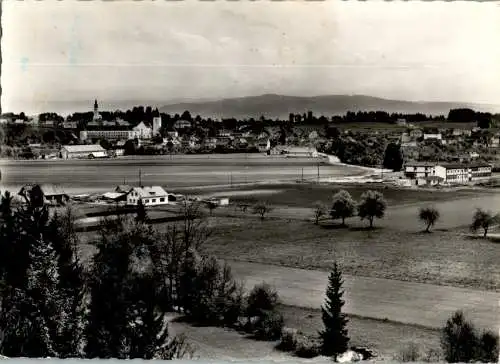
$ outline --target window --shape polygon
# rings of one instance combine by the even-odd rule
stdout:
[[[162,197],[161,199],[160,197],[160,202],[164,202],[165,200],[166,199]]]
[[[146,199],[145,198],[144,203],[149,203],[149,201],[150,200]]]
[[[152,199],[152,203],[155,203],[156,201],[156,199]]]

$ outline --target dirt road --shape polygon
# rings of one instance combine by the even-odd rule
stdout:
[[[449,316],[455,311],[461,309],[478,327],[491,329],[498,333],[500,326],[500,293],[482,291],[434,285],[366,277],[344,276],[345,302],[346,300],[345,312],[350,314],[379,319],[387,319],[403,323],[414,324],[432,328],[441,328]],[[255,285],[266,281],[277,289],[284,304],[302,307],[320,308],[324,300],[324,294],[327,284],[328,272],[297,269],[253,263],[236,261],[228,261],[237,279],[243,279],[248,290]]]

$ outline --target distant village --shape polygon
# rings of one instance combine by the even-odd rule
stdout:
[[[317,117],[310,111],[303,114],[290,114],[288,120],[270,119],[265,118],[241,120],[230,118],[220,120],[193,116],[187,111],[181,114],[167,115],[149,107],[136,107],[125,112],[101,112],[96,99],[91,112],[75,113],[64,118],[54,113],[46,113],[31,117],[9,113],[0,115],[0,156],[4,158],[27,159],[79,159],[114,158],[126,155],[146,155],[224,153],[265,153],[269,155],[277,154],[292,157],[316,157],[320,154],[336,156],[341,163],[388,169],[400,172],[399,184],[411,186],[432,186],[446,184],[461,184],[488,180],[499,167],[500,130],[497,126],[498,116],[466,109],[451,110],[448,116],[431,117],[420,114],[391,114],[380,112],[348,112],[345,116]]]

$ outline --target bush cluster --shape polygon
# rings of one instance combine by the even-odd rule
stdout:
[[[299,331],[292,329],[288,328],[284,328],[281,333],[280,341],[276,347],[277,349],[282,351],[294,353],[297,357],[306,358],[313,358],[321,354],[321,347],[317,340],[305,335]]]
[[[489,363],[496,362],[499,356],[499,336],[490,331],[485,331],[481,332],[477,330],[471,322],[467,321],[462,311],[456,311],[448,320],[445,326],[442,330],[441,344],[446,361],[451,363],[477,361]]]

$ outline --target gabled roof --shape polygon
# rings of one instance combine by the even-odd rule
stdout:
[[[141,121],[141,122],[137,124],[137,125],[132,128],[134,130],[138,130],[146,128],[150,128],[150,126],[143,121]]]
[[[134,186],[133,191],[137,192],[141,198],[160,197],[166,196],[169,194],[160,186],[144,186],[142,187],[135,187]]]
[[[104,152],[105,150],[101,145],[97,144],[93,144],[91,145],[65,145],[61,147],[61,149],[65,149],[69,152],[71,153],[75,153],[82,152],[82,153],[89,152]]]
[[[118,193],[127,193],[133,189],[133,186],[127,185],[118,185],[115,189],[114,191]]]

